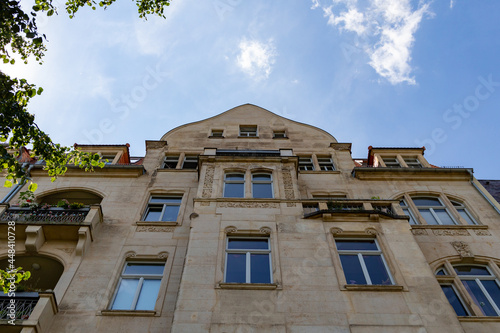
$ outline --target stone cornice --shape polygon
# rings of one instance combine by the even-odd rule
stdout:
[[[430,180],[459,181],[469,181],[472,173],[472,168],[396,168],[374,167],[355,167],[352,171],[353,177],[363,180],[380,180],[384,181],[391,180]]]

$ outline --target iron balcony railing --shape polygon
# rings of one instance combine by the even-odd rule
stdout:
[[[324,202],[322,207],[318,204],[307,202],[303,202],[304,212],[304,218],[311,218],[316,216],[320,216],[324,214],[354,214],[358,213],[367,214],[377,214],[397,219],[403,218],[407,220],[407,216],[398,214],[394,209],[391,201],[379,202],[376,200],[353,200],[345,199],[343,200],[339,200]]]
[[[63,209],[59,208],[39,209],[33,210],[33,209],[18,207],[12,207],[5,210],[5,211],[0,217],[0,221],[32,222],[76,223],[83,222],[89,212],[89,208],[73,209]]]
[[[37,292],[30,292],[21,294],[25,295],[20,295],[21,293],[16,293],[15,297],[10,297],[5,294],[0,294],[0,320],[24,320],[28,319],[37,303],[40,297]],[[15,302],[11,302],[12,299]],[[14,315],[14,318],[11,317]]]

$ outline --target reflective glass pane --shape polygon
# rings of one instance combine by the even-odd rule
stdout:
[[[235,183],[237,184],[231,183],[226,183],[225,186],[224,193],[224,197],[239,198],[243,198],[244,196],[244,184],[242,183]]]
[[[412,225],[418,224],[415,222],[417,221],[415,221],[410,213],[408,208],[403,208],[403,210],[405,214],[406,215],[410,217],[409,222]]]
[[[254,198],[271,198],[273,197],[272,184],[270,183],[255,183],[254,182],[252,191],[253,197]]]
[[[271,283],[270,272],[269,254],[251,254],[250,256],[251,270],[250,268],[251,278],[251,283]]]
[[[270,181],[271,179],[271,175],[269,174],[256,174],[252,175],[252,177],[253,180],[264,181]]]
[[[483,280],[481,281],[484,287],[485,288],[492,299],[496,306],[500,308],[500,288],[495,280]]]
[[[468,314],[466,310],[457,295],[455,291],[451,285],[441,285],[441,287],[450,304],[451,304],[457,315],[458,316],[467,316]]]
[[[419,209],[419,211],[422,216],[428,224],[433,225],[437,225],[439,224],[432,214],[429,209]]]
[[[338,251],[339,250],[377,250],[378,252],[377,244],[376,246],[375,240],[371,239],[372,240],[348,240],[337,239],[335,240]]]
[[[155,305],[158,295],[161,279],[144,279],[140,293],[139,298],[136,305],[136,310],[154,310]]]
[[[176,203],[176,202],[180,203],[182,199],[182,197],[181,196],[178,196],[174,197],[153,197],[150,199],[150,203]]]
[[[131,310],[132,303],[138,286],[139,279],[122,279],[116,296],[111,309],[116,310]]]
[[[475,225],[476,224],[467,213],[464,208],[460,209],[461,208],[457,209],[462,218],[469,224],[471,225]]]
[[[435,275],[444,276],[442,275],[447,275],[444,269],[442,268],[438,270]]]
[[[377,285],[391,285],[392,283],[386,268],[380,255],[362,255],[369,274],[372,284]]]
[[[174,205],[169,205],[165,207],[163,216],[162,221],[177,221],[177,219],[179,211],[180,206]]]
[[[227,254],[226,275],[226,282],[231,283],[246,283],[246,254],[229,253]]]
[[[163,273],[164,268],[164,264],[145,264],[127,263],[126,267],[125,268],[124,274],[137,275],[162,275]]]
[[[442,206],[442,205],[438,199],[436,198],[412,198],[413,201],[416,206]]]
[[[482,291],[475,280],[462,280],[464,285],[471,297],[474,301],[479,307],[485,316],[496,316],[498,315],[491,305]]]
[[[347,284],[367,284],[357,255],[340,255],[341,262],[344,272]]]
[[[237,181],[244,181],[244,175],[242,174],[226,174],[225,177],[226,180]]]
[[[488,271],[486,267],[478,266],[454,266],[455,272],[459,275],[484,275],[489,276],[491,275],[489,271]]]
[[[245,239],[233,238],[229,238],[228,241],[228,249],[235,249],[250,250],[254,249],[267,250],[269,249],[269,246],[268,239]]]
[[[147,211],[145,218],[144,216],[144,221],[160,221],[162,209],[162,207],[149,207]]]
[[[435,214],[436,214],[443,225],[453,225],[455,224],[451,217],[445,209],[434,209]]]

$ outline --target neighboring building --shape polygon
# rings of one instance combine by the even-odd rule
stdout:
[[[83,203],[85,208],[40,208],[35,211],[11,205],[18,200],[17,188],[1,190],[0,197],[11,201],[0,206],[0,267],[8,265],[8,221],[15,221],[16,264],[34,273],[26,286],[44,291],[17,296],[16,326],[8,325],[5,319],[9,298],[0,298],[1,332],[11,332],[201,332],[500,332],[500,206],[475,179],[471,168],[441,168],[433,166],[424,158],[424,148],[369,148],[367,159],[352,159],[350,143],[340,143],[330,134],[315,127],[287,119],[248,103],[211,118],[172,129],[158,141],[146,141],[146,157],[131,159],[127,145],[78,145],[82,150],[100,153],[107,165],[91,173],[70,166],[65,176],[52,183],[40,164],[35,164],[30,175],[38,185],[37,202],[65,206],[64,200]]]

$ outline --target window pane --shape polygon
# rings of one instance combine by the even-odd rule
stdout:
[[[239,181],[237,180],[244,181],[244,175],[242,174],[226,174],[225,177],[226,180],[232,180]]]
[[[172,203],[181,202],[182,198],[181,196],[177,196],[173,197],[152,197],[149,202],[152,203]]]
[[[243,198],[244,196],[244,184],[241,183],[241,184],[225,183],[224,197],[237,198]]]
[[[372,284],[381,285],[391,285],[392,283],[385,266],[382,259],[381,255],[362,255],[369,274]]]
[[[149,207],[145,217],[144,220],[145,221],[160,221],[162,209],[162,207]]]
[[[139,279],[122,279],[116,296],[112,308],[114,310],[130,310],[132,305],[133,300],[138,286]]]
[[[450,304],[451,304],[457,315],[458,316],[468,316],[468,314],[460,300],[457,295],[455,291],[451,285],[441,285],[441,287]]]
[[[155,305],[158,295],[161,280],[157,279],[144,279],[138,301],[135,310],[154,310]]]
[[[412,198],[413,201],[416,206],[442,206],[442,205],[438,199],[436,198]]]
[[[461,216],[467,223],[471,225],[475,225],[476,224],[470,217],[465,210],[465,209],[462,208],[461,210],[459,207],[458,212]]]
[[[167,205],[169,206],[165,206],[164,214],[162,220],[163,221],[177,221],[177,219],[179,211],[180,206],[174,205]]]
[[[346,240],[337,239],[335,240],[338,251],[339,250],[373,250],[378,251],[377,244],[376,246],[375,240]]]
[[[254,198],[271,198],[273,197],[272,184],[270,183],[255,183],[254,182],[252,191],[253,197]]]
[[[270,271],[269,254],[251,254],[251,267],[250,271],[251,275],[250,283],[271,283],[270,275]]]
[[[247,239],[229,238],[228,241],[228,249],[237,249],[250,250],[254,249],[267,250],[269,249],[269,246],[268,239]]]
[[[447,225],[453,225],[455,224],[451,217],[445,209],[434,209],[434,211],[438,217],[442,224]]]
[[[246,254],[227,253],[227,257],[226,282],[231,283],[246,283]]]
[[[341,262],[344,272],[347,284],[365,284],[367,283],[362,270],[359,260],[357,255],[340,255]]]
[[[489,276],[491,275],[489,271],[488,271],[486,267],[476,266],[454,266],[455,272],[459,275],[484,275]]]
[[[252,175],[252,177],[253,180],[262,181],[270,181],[271,179],[271,175],[267,174],[256,174]]]
[[[479,307],[485,316],[496,316],[498,315],[489,302],[484,294],[481,290],[476,281],[472,280],[462,280],[465,287],[474,301]]]
[[[500,288],[495,280],[482,280],[481,282],[496,305],[498,307],[500,307]]]
[[[415,225],[417,224],[416,221],[415,221],[410,213],[408,208],[403,208],[403,210],[405,214],[406,215],[410,217],[409,222],[411,225]]]
[[[139,275],[162,275],[163,273],[164,268],[164,264],[145,264],[127,263],[124,273],[124,274]]]
[[[439,224],[432,214],[429,209],[419,209],[419,211],[422,216],[428,224],[433,225],[437,225]]]

